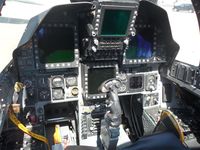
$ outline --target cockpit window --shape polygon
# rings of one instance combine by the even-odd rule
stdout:
[[[158,5],[167,11],[171,27],[173,38],[179,45],[180,47],[179,52],[176,58],[176,60],[177,60],[190,64],[197,66],[199,65],[200,57],[200,46],[199,41],[200,43],[200,37],[198,23],[196,14],[193,6],[191,1],[189,0],[158,0]]]

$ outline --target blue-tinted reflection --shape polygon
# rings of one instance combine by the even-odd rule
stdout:
[[[136,57],[139,58],[148,58],[152,57],[152,47],[151,43],[147,41],[139,34],[135,37],[137,40]]]
[[[45,30],[42,26],[42,29],[41,27],[37,33],[37,37],[38,39],[42,39],[44,37],[45,33]]]

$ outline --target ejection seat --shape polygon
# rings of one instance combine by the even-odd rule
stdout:
[[[185,145],[184,144],[184,136],[176,120],[171,112],[166,110],[162,112],[160,121],[158,122],[156,126],[153,134],[151,135],[140,138],[139,140],[134,143],[129,145],[129,146],[124,147],[122,146],[121,148],[119,147],[120,150],[189,150],[189,148]]]

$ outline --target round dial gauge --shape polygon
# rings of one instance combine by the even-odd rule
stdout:
[[[67,79],[66,77],[66,82],[68,86],[73,86],[77,84],[77,78],[75,77],[68,77]]]
[[[39,96],[41,100],[48,100],[50,98],[50,94],[49,90],[45,89],[44,89],[39,92]]]
[[[55,87],[63,87],[64,85],[64,81],[63,77],[59,76],[55,77],[52,79],[52,86]]]
[[[53,89],[52,92],[53,99],[60,100],[58,99],[63,99],[64,97],[64,92],[62,88],[57,88],[59,89]]]

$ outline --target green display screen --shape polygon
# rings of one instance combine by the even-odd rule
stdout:
[[[104,13],[103,24],[102,22],[101,32],[101,36],[122,36],[126,35],[127,28],[129,23],[129,19],[131,15],[131,10],[120,10],[110,9],[106,9]]]
[[[53,63],[66,62],[70,62],[74,61],[74,53],[73,51],[61,50],[57,50],[51,53],[45,58],[45,62],[49,63]]]
[[[70,62],[74,61],[74,32],[73,28],[69,27],[68,28],[64,27],[47,27],[41,29],[38,34],[38,48],[40,49],[39,54],[39,58],[40,62],[44,64],[49,63],[53,63]]]
[[[99,93],[98,89],[103,82],[107,80],[115,77],[115,68],[92,68],[94,69],[89,69],[88,72],[88,94],[97,94]]]

